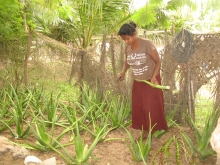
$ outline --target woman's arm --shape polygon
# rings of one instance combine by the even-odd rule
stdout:
[[[160,70],[161,62],[160,58],[156,49],[156,48],[152,51],[151,55],[150,55],[153,60],[155,64],[153,72],[151,79],[151,82],[158,85],[159,84],[156,78],[156,77],[158,74]]]
[[[118,77],[118,80],[123,80],[126,72],[129,67],[130,67],[127,62],[128,61],[125,61],[123,67],[122,71],[121,72]]]

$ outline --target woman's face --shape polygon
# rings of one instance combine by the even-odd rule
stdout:
[[[126,44],[131,45],[135,42],[136,38],[136,37],[135,33],[133,36],[127,35],[121,35],[121,37],[125,42]]]

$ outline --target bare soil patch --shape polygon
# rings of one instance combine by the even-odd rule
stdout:
[[[128,136],[124,129],[120,128],[110,132],[107,136],[105,141],[99,143],[95,148],[88,162],[92,165],[144,165],[144,162],[137,162],[133,159],[132,155],[127,146],[126,139],[128,140]],[[160,148],[165,144],[167,140],[174,136],[176,137],[180,137],[180,133],[179,128],[176,127],[171,129],[165,134],[161,138],[157,139],[153,138],[151,146],[151,153],[147,160],[147,164],[150,165],[152,164],[152,160],[156,153],[158,153]],[[44,160],[55,156],[57,161],[57,165],[68,165],[58,154],[53,151],[43,152],[35,150],[29,150],[30,154],[35,156],[42,160]],[[0,165],[23,165],[24,159],[19,159],[15,160],[10,152],[0,156]],[[30,141],[34,143],[35,139],[33,135],[30,135],[26,140],[22,140],[16,141],[12,138],[10,132],[6,130],[2,132],[1,131],[0,136],[4,136],[8,138],[12,141],[19,143],[25,143],[25,141]],[[176,152],[174,144],[171,144],[169,151],[171,156],[169,160],[167,160],[167,165],[176,165],[176,158],[175,154]],[[212,156],[204,162],[197,162],[191,165],[214,165],[216,161],[216,157]],[[158,161],[164,160],[163,154],[157,154],[155,161],[155,165],[163,165]],[[135,138],[139,136],[140,132],[133,129],[129,126],[128,129]],[[180,159],[182,165],[186,165],[186,157],[183,151],[181,151]],[[87,133],[84,138],[86,144],[91,144],[93,140]],[[74,144],[66,147],[71,154],[75,156]],[[70,133],[67,133],[62,140],[62,143],[67,143],[70,139]],[[189,135],[194,136],[193,132],[188,128],[181,128]],[[63,128],[56,129],[56,134],[60,134]]]

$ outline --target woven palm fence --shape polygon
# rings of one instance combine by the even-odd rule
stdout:
[[[214,105],[214,109],[217,109],[220,101],[219,98],[220,88],[219,90],[220,74],[219,70],[220,68],[220,62],[219,64],[220,56],[220,34],[193,34],[185,30],[183,30],[173,37],[172,41],[167,41],[165,48],[160,52],[162,59],[162,72],[163,84],[171,86],[171,90],[164,92],[166,106],[166,110],[171,110],[177,108],[177,112],[176,117],[179,122],[183,122],[183,114],[189,114],[195,119],[195,98],[197,93],[202,86],[208,84],[212,80],[213,87],[213,91],[210,91],[215,101]]]

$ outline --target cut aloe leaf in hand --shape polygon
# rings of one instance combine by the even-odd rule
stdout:
[[[152,83],[146,80],[144,80],[134,79],[139,82],[144,82],[153,87],[156,88],[164,90],[165,89],[170,89],[170,86],[166,86],[158,85]]]

